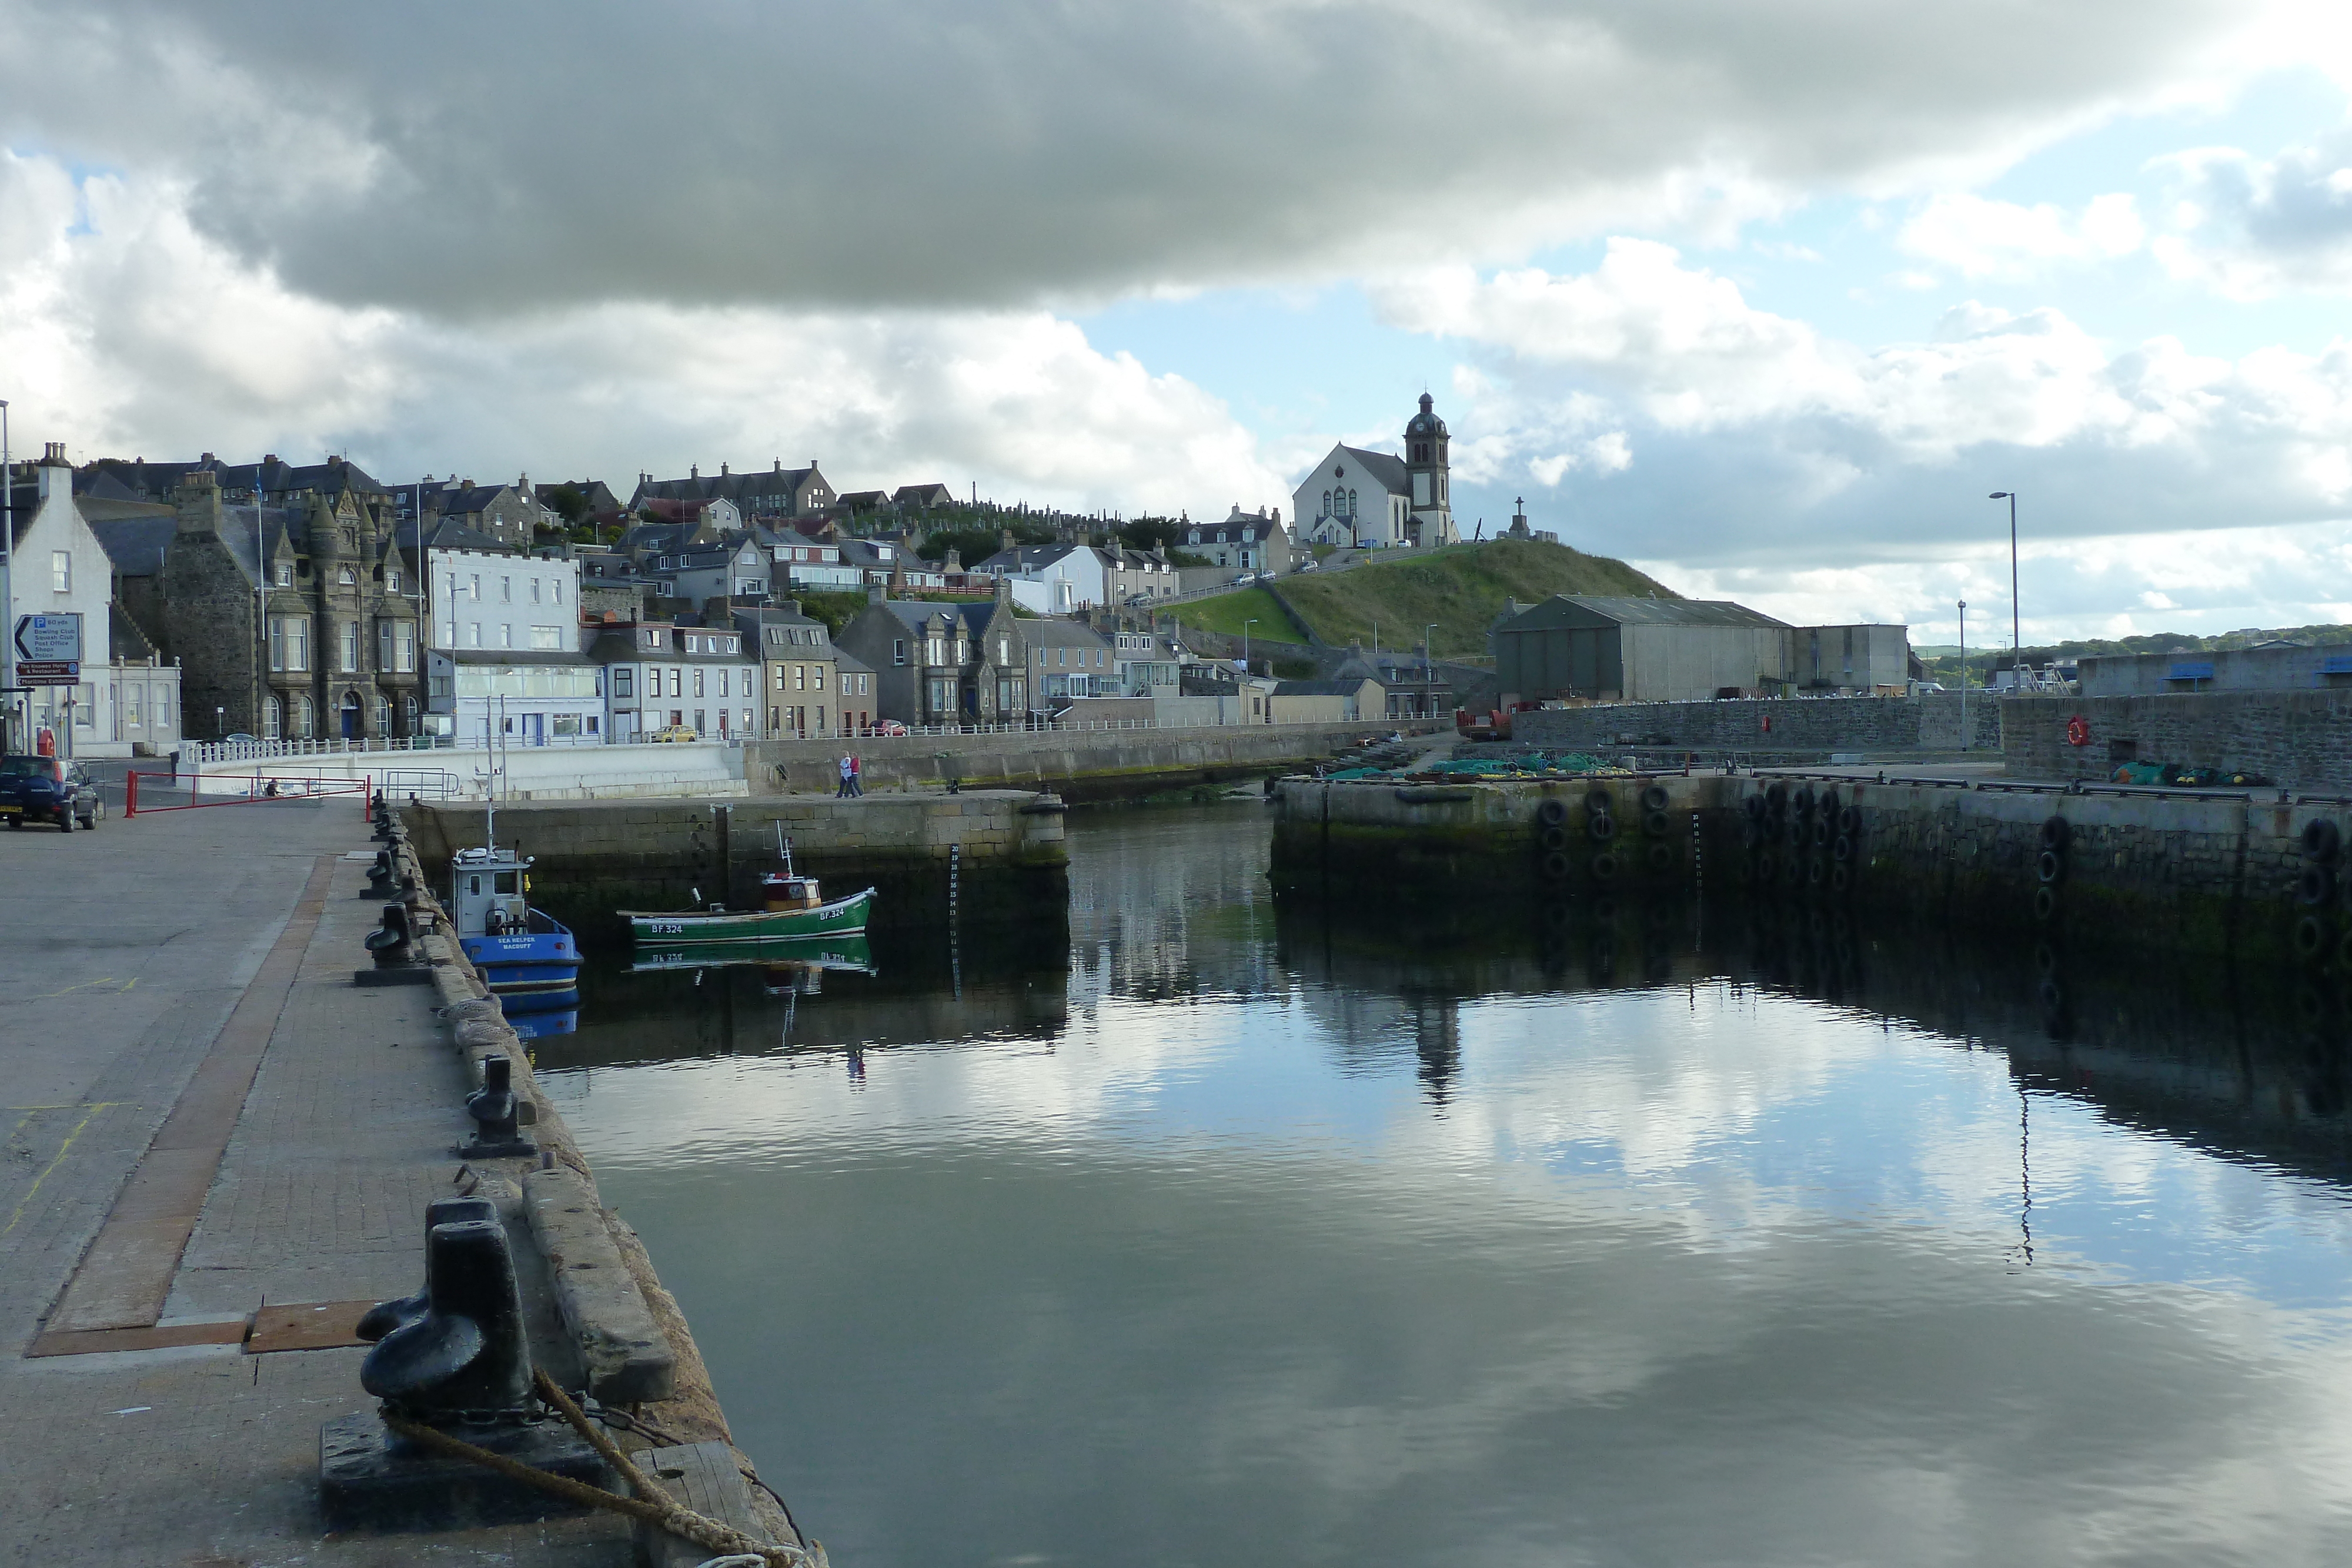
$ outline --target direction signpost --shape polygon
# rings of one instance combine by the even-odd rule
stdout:
[[[28,614],[17,618],[13,639],[19,660],[45,664],[79,664],[83,656],[82,635],[82,615],[79,612]]]
[[[80,679],[80,664],[73,661],[51,661],[18,660],[16,666],[18,685],[26,686],[78,685]]]

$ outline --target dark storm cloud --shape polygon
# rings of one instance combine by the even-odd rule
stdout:
[[[2216,0],[2105,0],[2058,8],[1689,0],[1668,4],[1111,3],[1108,0],[881,0],[866,5],[446,4],[372,8],[254,0],[197,8],[134,4],[17,6],[5,71],[7,135],[78,164],[169,172],[186,184],[198,228],[319,298],[466,316],[616,298],[799,305],[984,305],[1229,281],[1344,274],[1436,256],[1505,253],[1614,220],[1699,225],[1818,189],[1997,158],[2109,107],[2200,75],[2245,9]]]

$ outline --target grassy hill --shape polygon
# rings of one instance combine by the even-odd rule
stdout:
[[[2243,629],[2210,635],[2174,632],[2137,634],[2119,639],[2073,640],[2044,645],[2028,645],[2023,651],[2023,662],[2033,665],[2092,654],[2217,652],[2242,649],[2264,641],[2280,640],[2317,646],[2352,643],[2352,625],[2320,624],[2280,629]],[[1959,664],[1957,645],[1914,646],[1930,677],[1957,685]],[[1982,681],[1990,671],[2010,666],[2012,655],[2005,646],[1987,648],[1971,642],[1967,660],[1973,680]]]
[[[1441,658],[1484,655],[1486,628],[1510,598],[1528,604],[1558,593],[1677,598],[1678,594],[1619,560],[1590,555],[1559,544],[1507,538],[1454,547],[1329,574],[1292,574],[1280,580],[1281,592],[1323,643],[1342,646],[1358,640],[1395,649],[1417,643],[1426,625],[1436,622],[1435,652]],[[1243,619],[1256,617],[1253,638],[1296,640],[1296,630],[1265,589],[1254,588],[1180,605],[1174,612],[1182,623],[1238,635]]]

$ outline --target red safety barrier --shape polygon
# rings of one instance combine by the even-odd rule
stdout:
[[[372,779],[365,777],[353,779],[323,779],[309,776],[190,774],[192,800],[184,805],[140,807],[138,803],[140,772],[132,771],[126,775],[125,818],[169,811],[301,800],[356,795],[362,802],[364,815],[371,811],[373,795]],[[247,792],[206,800],[193,798],[205,778],[247,787]],[[177,779],[178,774],[151,771],[143,777],[167,780]],[[279,786],[273,791],[266,787]]]

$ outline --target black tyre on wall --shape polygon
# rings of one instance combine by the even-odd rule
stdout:
[[[2315,818],[2306,823],[2301,833],[2301,852],[2305,860],[2316,865],[2332,867],[2337,861],[2341,845],[2340,831],[2334,820]]]
[[[1567,802],[1556,798],[1547,798],[1541,801],[1536,809],[1536,819],[1539,827],[1549,829],[1561,826],[1568,821],[1569,808]]]

